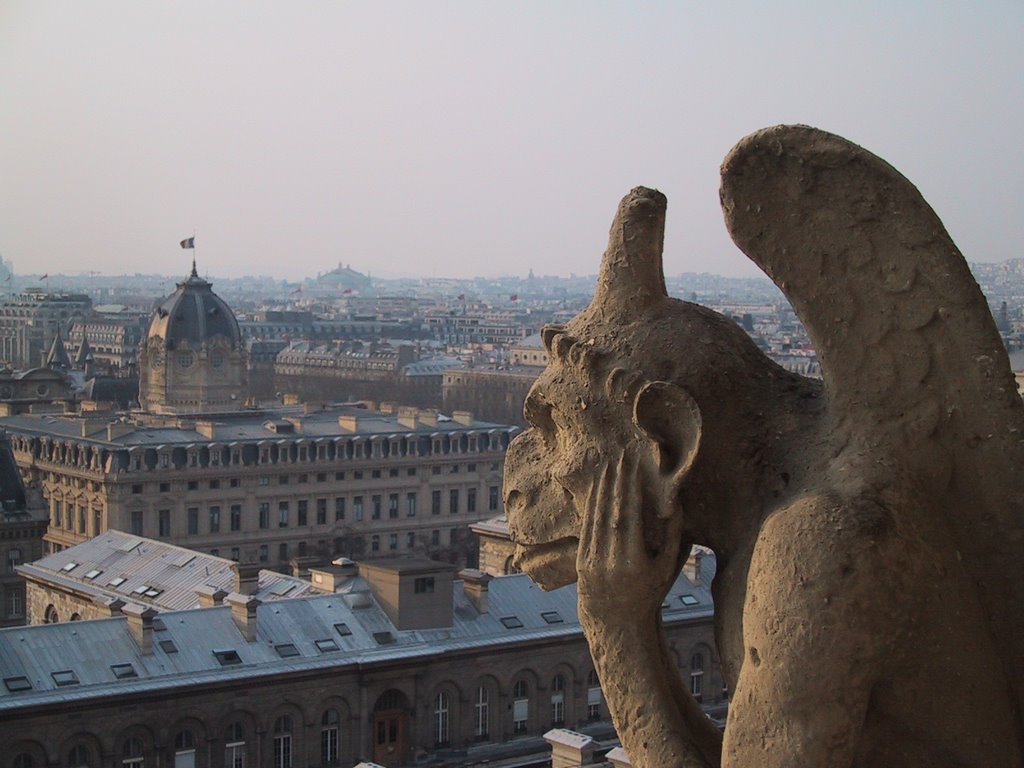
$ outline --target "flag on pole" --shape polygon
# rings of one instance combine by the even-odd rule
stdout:
[[[41,280],[45,280],[48,279],[48,273],[42,275]]]
[[[299,287],[298,287],[292,291],[292,294],[298,294],[302,292],[302,290],[301,286]]]
[[[180,245],[182,249],[194,249],[194,242],[195,236],[181,240]]]
[[[465,294],[459,294],[457,298],[459,301],[465,300]]]
[[[342,293],[345,294],[351,294],[353,293],[353,289],[351,288],[345,288]]]
[[[510,297],[510,301],[514,302],[518,301],[518,295],[516,294],[512,294]]]

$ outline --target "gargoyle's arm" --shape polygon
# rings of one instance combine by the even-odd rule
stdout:
[[[799,766],[850,767],[855,759],[870,696],[879,672],[878,634],[892,632],[891,619],[881,614],[884,597],[879,595],[877,552],[870,538],[860,533],[850,508],[823,496],[802,499],[771,517],[762,530],[751,563],[743,618],[744,658],[729,713],[723,749],[722,768],[792,768]]]
[[[660,551],[652,555],[645,544],[639,507],[641,495],[635,460],[624,456],[616,466],[605,467],[582,525],[577,569],[579,574],[579,614],[602,685],[604,696],[619,736],[636,768],[718,768],[721,751],[721,736],[686,690],[668,651],[660,621],[661,603],[678,570],[681,541],[679,519],[667,520]]]

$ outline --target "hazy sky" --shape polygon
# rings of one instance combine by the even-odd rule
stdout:
[[[969,260],[995,261],[1024,255],[1024,197],[1024,1],[964,2],[665,2],[455,1],[195,2],[1,0],[0,5],[0,253],[22,273],[73,271],[185,273],[190,255],[177,242],[195,231],[200,269],[215,276],[257,273],[299,279],[345,263],[370,274],[446,276],[594,273],[618,199],[636,184],[658,187],[670,198],[665,272],[700,271],[743,276],[756,272],[726,236],[717,201],[718,165],[740,137],[766,125],[802,121],[843,135],[889,160],[922,189]]]

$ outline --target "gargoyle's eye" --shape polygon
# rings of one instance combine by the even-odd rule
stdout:
[[[539,395],[534,392],[530,392],[527,397],[524,403],[524,415],[528,423],[537,428],[543,432],[551,433],[555,431],[555,426],[552,416],[552,406]]]

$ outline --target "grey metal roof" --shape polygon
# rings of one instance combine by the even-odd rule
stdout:
[[[172,612],[159,616],[151,655],[143,655],[129,632],[126,617],[0,630],[0,691],[0,711],[61,701],[230,680],[251,679],[283,672],[312,672],[354,665],[429,657],[470,649],[579,635],[575,585],[545,593],[523,574],[493,579],[488,586],[489,611],[480,614],[466,596],[461,580],[453,583],[454,617],[451,627],[410,631],[398,630],[373,598],[364,579],[353,577],[338,593],[270,603],[257,607],[257,641],[246,643],[227,606]],[[665,623],[710,618],[714,613],[709,590],[680,576],[665,602],[663,613]],[[60,686],[52,673],[71,671],[78,683]],[[236,652],[239,664],[222,665],[215,651]],[[133,676],[119,678],[111,667],[130,663]],[[31,688],[11,692],[9,680],[23,678]],[[298,655],[282,656],[274,646],[292,644]],[[395,642],[381,645],[374,634],[388,632]],[[316,641],[331,640],[338,650],[321,650]],[[345,623],[351,634],[340,635],[334,625]],[[562,621],[550,624],[543,615],[555,613]],[[697,602],[687,606],[680,598],[690,594]],[[501,619],[516,618],[509,627]]]
[[[30,580],[47,582],[69,590],[95,597],[117,598],[125,602],[151,606],[160,611],[183,610],[198,607],[197,589],[206,585],[229,592],[234,590],[235,579],[231,560],[114,530],[109,530],[79,544],[18,567],[20,573]],[[268,570],[259,572],[258,590],[254,595],[264,602],[319,594],[308,581]],[[144,586],[151,588],[143,592],[137,592]]]

